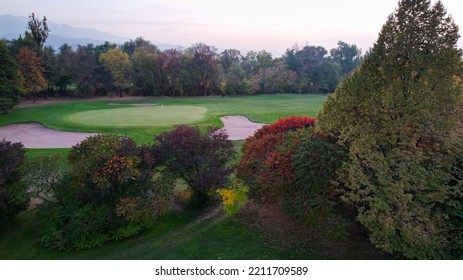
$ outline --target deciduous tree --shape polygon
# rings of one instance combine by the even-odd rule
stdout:
[[[241,62],[242,58],[240,51],[235,49],[227,49],[220,53],[220,55],[219,60],[225,74],[227,74],[232,66],[233,65],[238,64]]]
[[[99,67],[98,58],[95,51],[93,45],[89,45],[85,46],[78,46],[74,56],[76,61],[72,68],[72,74],[74,82],[77,84],[77,89],[79,94],[85,96],[92,96],[98,85],[97,72]]]
[[[107,52],[101,54],[99,58],[99,62],[111,73],[113,79],[114,85],[117,89],[122,97],[122,91],[128,87],[129,77],[131,66],[131,62],[130,62],[128,54],[117,48],[113,48],[108,50]]]
[[[347,75],[347,74],[351,73],[354,69],[360,65],[362,56],[361,55],[361,50],[354,44],[349,44],[339,40],[337,47],[330,50],[330,54],[331,58],[334,62],[339,64],[340,68],[340,72],[341,76]]]
[[[205,96],[213,94],[213,90],[216,85],[219,73],[218,68],[216,48],[202,43],[198,43],[187,49],[186,52],[191,55],[191,59],[189,64],[190,76],[191,80],[191,85],[194,89],[196,95],[201,95]]]
[[[182,66],[182,51],[174,49],[164,51],[166,61],[165,70],[165,74],[167,78],[166,95],[171,96],[176,96],[183,95],[184,91],[183,92],[182,73],[184,70]]]
[[[139,91],[145,95],[154,95],[156,86],[155,75],[156,68],[157,64],[157,54],[149,49],[141,48],[143,49],[137,49],[130,58],[132,66],[133,77],[135,89]]]
[[[56,53],[52,46],[44,46],[42,54],[42,61],[44,68],[44,78],[48,81],[47,86],[47,90],[45,93],[45,99],[47,99],[49,93],[54,93],[58,83],[59,79],[59,71],[58,58]]]
[[[215,128],[211,128],[203,132],[198,128],[182,125],[177,127],[172,131],[163,133],[156,137],[156,141],[153,147],[153,158],[159,159],[159,162],[166,167],[169,171],[185,181],[189,186],[193,193],[192,207],[200,208],[208,205],[211,192],[224,187],[232,171],[229,162],[234,155],[233,145],[226,133]]]
[[[36,101],[36,94],[46,88],[47,82],[44,76],[44,69],[42,66],[42,62],[37,53],[30,49],[26,47],[22,47],[19,52],[16,58],[20,66],[20,72],[23,78],[22,80],[23,82],[22,88],[26,94],[31,94],[33,98],[34,104]]]
[[[76,63],[76,57],[72,47],[65,43],[60,48],[57,58],[58,70],[56,83],[58,86],[61,93],[65,93],[69,85],[73,82],[74,78],[74,71]]]
[[[36,43],[40,50],[41,49],[42,49],[44,44],[46,41],[49,35],[50,30],[49,30],[47,22],[47,18],[44,16],[42,20],[36,17],[34,13],[29,14],[28,30],[30,31],[26,31],[25,36],[27,37],[31,37]]]

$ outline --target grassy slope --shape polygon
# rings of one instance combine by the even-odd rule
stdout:
[[[280,118],[295,115],[315,116],[325,99],[327,95],[305,95],[281,94],[279,95],[271,95],[240,97],[182,98],[156,98],[136,101],[130,100],[119,101],[113,98],[112,103],[140,103],[145,102],[166,105],[185,105],[205,107],[208,109],[205,118],[196,124],[202,126],[222,126],[220,117],[226,115],[240,115],[245,116],[254,121],[259,122],[271,123]],[[85,111],[107,109],[128,108],[124,106],[110,106],[108,101],[82,102],[76,102],[15,109],[7,115],[0,116],[0,125],[34,121],[39,122],[50,128],[71,131],[114,133],[125,134],[135,138],[138,143],[149,143],[155,135],[172,128],[172,126],[140,127],[123,126],[119,127],[108,127],[94,126],[90,123],[84,125],[65,121],[68,115]]]
[[[217,212],[205,219],[198,217],[198,212],[172,212],[162,217],[155,228],[130,239],[110,242],[99,248],[78,251],[62,252],[55,250],[48,250],[41,248],[39,234],[44,228],[43,218],[34,211],[23,213],[19,220],[21,225],[10,231],[0,235],[0,259],[150,259],[168,259],[177,260],[200,259],[317,259],[324,258],[314,254],[311,250],[303,251],[270,243],[259,233],[251,230],[247,227],[228,218],[224,218],[222,212]]]

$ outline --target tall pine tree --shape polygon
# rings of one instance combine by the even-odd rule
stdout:
[[[19,102],[20,98],[20,81],[18,73],[19,68],[16,62],[10,54],[6,42],[0,39],[0,111],[6,113],[15,105]]]
[[[369,231],[371,240],[379,247],[390,253],[395,253],[411,258],[431,258],[462,257],[463,245],[461,220],[462,214],[462,175],[461,164],[463,152],[461,127],[462,121],[462,77],[461,50],[457,48],[458,29],[440,1],[432,6],[429,0],[402,0],[394,13],[390,15],[382,29],[374,46],[366,56],[360,68],[342,82],[333,95],[328,98],[318,117],[318,129],[323,133],[337,137],[340,143],[348,147],[350,161],[346,164],[340,180],[346,187],[345,199],[358,207],[358,219]]]

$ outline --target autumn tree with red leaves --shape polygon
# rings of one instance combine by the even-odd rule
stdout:
[[[21,47],[19,52],[16,58],[20,66],[20,73],[22,76],[22,87],[23,91],[27,94],[31,94],[33,98],[34,104],[36,101],[36,94],[43,90],[47,87],[47,82],[44,76],[44,70],[41,59],[36,52],[26,47]]]

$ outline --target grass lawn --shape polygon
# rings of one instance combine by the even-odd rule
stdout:
[[[43,249],[40,245],[40,236],[46,225],[46,219],[40,211],[35,210],[23,212],[18,218],[18,224],[11,230],[0,233],[0,259],[47,259],[58,260],[71,259],[94,260],[103,259],[118,260],[202,260],[252,259],[256,260],[301,259],[382,259],[386,256],[368,242],[355,240],[319,242],[315,241],[300,243],[288,242],[293,237],[287,236],[285,241],[272,237],[237,220],[225,217],[222,211],[211,210],[201,212],[195,211],[183,211],[173,210],[160,218],[153,229],[143,232],[137,236],[127,239],[105,243],[102,247],[83,250],[64,251]]]
[[[26,155],[27,159],[32,160],[38,157],[44,156],[52,154],[59,154],[63,155],[63,157],[67,156],[67,155],[71,149],[72,148],[62,148],[58,149],[25,149],[26,151]]]
[[[154,228],[135,237],[119,241],[107,243],[101,247],[86,250],[61,252],[57,250],[48,250],[40,247],[40,234],[43,230],[45,222],[43,217],[34,210],[22,214],[19,218],[19,225],[15,228],[0,235],[0,259],[135,259],[167,259],[178,260],[201,259],[317,259],[324,258],[315,254],[310,250],[304,251],[269,243],[267,239],[257,232],[251,230],[246,226],[229,218],[224,218],[221,211],[205,219],[201,219],[200,213],[188,211],[173,211],[162,217]]]
[[[116,98],[104,101],[80,101],[14,109],[9,114],[0,116],[0,125],[34,121],[39,122],[50,128],[68,131],[74,131],[124,134],[133,137],[139,144],[151,142],[154,135],[171,129],[175,124],[188,122],[200,126],[223,126],[219,117],[227,115],[239,115],[247,117],[252,121],[270,123],[287,116],[296,115],[316,116],[327,95],[309,94],[302,95],[292,94],[279,94],[277,95],[269,95],[238,97],[212,97],[190,98],[153,98],[141,100],[120,100]],[[170,112],[168,121],[167,116],[153,113],[164,108],[176,108]],[[158,106],[147,106],[133,107],[131,103],[152,103]],[[194,114],[188,112],[192,107],[196,108]],[[207,111],[203,114],[204,107]],[[165,124],[159,124],[164,120]]]

